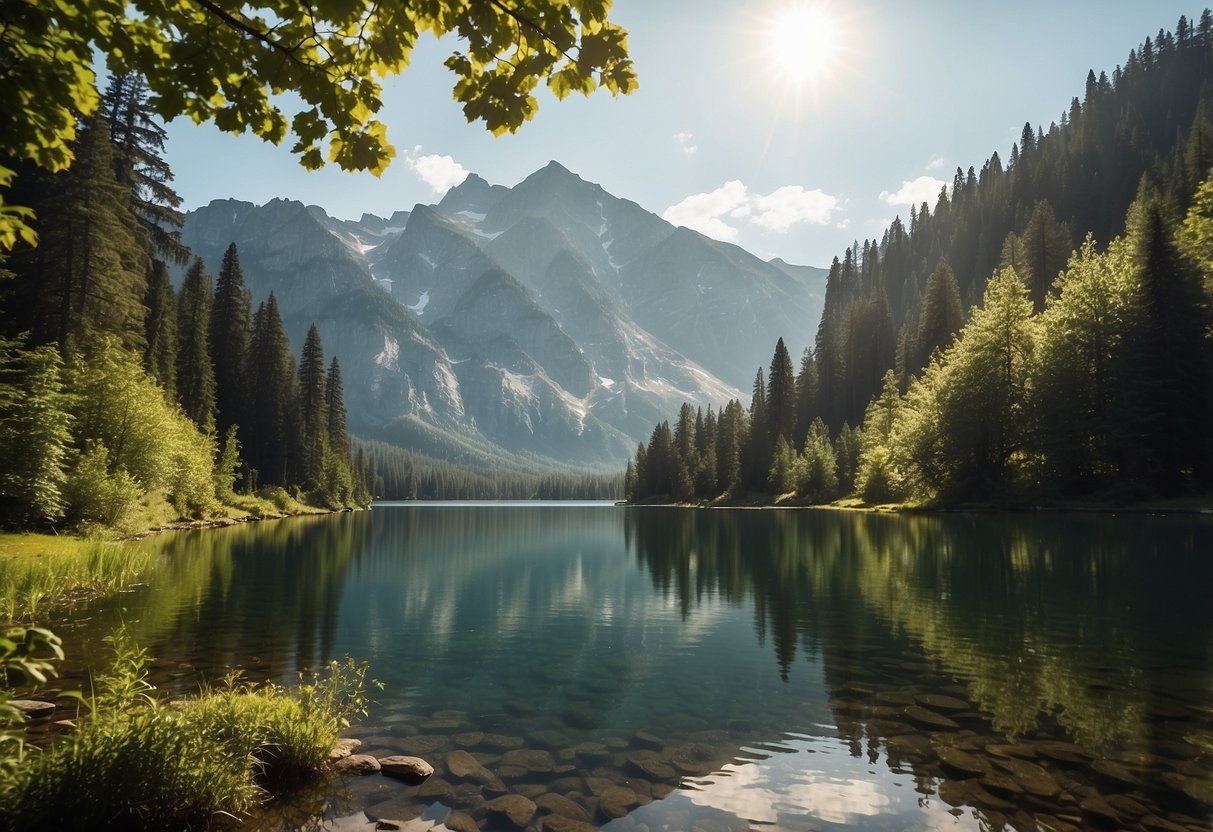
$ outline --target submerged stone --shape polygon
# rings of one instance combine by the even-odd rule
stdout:
[[[486,804],[489,815],[504,819],[519,829],[525,829],[537,811],[536,803],[521,795],[515,794],[508,794],[491,800]]]
[[[330,761],[333,761],[348,757],[362,747],[362,740],[351,738],[339,738],[335,743],[329,754]]]
[[[426,761],[418,757],[401,755],[394,755],[379,759],[379,766],[384,775],[412,784],[419,784],[431,776],[434,772],[433,767]]]
[[[903,713],[906,719],[915,724],[933,730],[955,731],[960,729],[959,724],[952,720],[918,705],[913,705],[906,708]]]
[[[332,771],[341,776],[364,776],[378,773],[381,769],[380,762],[374,756],[359,754],[351,754],[334,760],[332,764]]]

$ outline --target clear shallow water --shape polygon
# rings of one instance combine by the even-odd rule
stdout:
[[[65,632],[71,656],[97,655],[105,632],[121,617],[156,658],[155,680],[184,693],[238,665],[255,678],[292,679],[298,671],[347,654],[368,660],[385,686],[368,718],[354,731],[368,753],[415,753],[436,765],[437,775],[418,789],[377,776],[340,782],[259,819],[260,826],[304,826],[315,812],[342,828],[361,828],[369,816],[458,825],[467,816],[489,829],[513,828],[493,800],[519,794],[540,804],[532,828],[552,805],[608,830],[1095,828],[1213,828],[1213,525],[1202,519],[1048,515],[898,517],[818,511],[702,511],[598,505],[400,504],[365,512],[160,536],[148,542],[168,555],[153,584],[91,611]]]

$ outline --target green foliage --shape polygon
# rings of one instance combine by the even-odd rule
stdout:
[[[148,655],[121,630],[109,639],[116,655],[109,668],[96,676],[90,695],[84,698],[93,713],[79,728],[45,751],[28,755],[22,765],[0,774],[0,830],[52,827],[152,829],[187,828],[205,825],[217,815],[241,816],[275,790],[316,778],[339,731],[366,708],[366,664],[332,662],[324,675],[303,679],[293,690],[272,684],[253,686],[232,675],[223,687],[166,705],[146,679]]]
[[[771,494],[776,495],[784,494],[794,490],[796,485],[796,478],[797,454],[786,438],[781,435],[776,440],[772,458],[772,462],[768,478],[768,485]]]
[[[100,105],[93,68],[95,50],[105,55],[111,74],[142,73],[150,93],[146,103],[164,120],[185,116],[232,133],[250,133],[278,145],[294,133],[292,150],[309,170],[332,160],[344,169],[382,172],[396,152],[387,141],[386,126],[373,116],[382,108],[382,81],[405,70],[421,34],[452,35],[460,47],[444,63],[456,76],[454,93],[469,121],[481,120],[493,134],[517,130],[539,107],[532,90],[543,79],[559,99],[575,91],[587,95],[601,86],[615,95],[636,89],[636,76],[627,53],[626,32],[607,18],[609,3],[568,3],[540,0],[511,3],[378,4],[360,0],[318,0],[305,10],[285,0],[262,0],[249,4],[82,0],[74,3],[21,4],[8,11],[0,38],[6,73],[0,92],[0,112],[24,114],[0,129],[0,155],[29,159],[51,171],[70,165],[77,113],[92,114]],[[11,209],[0,213],[0,242],[27,232]],[[283,100],[298,102],[293,117],[282,111]]]
[[[177,311],[176,294],[169,279],[168,270],[163,261],[155,260],[149,275],[144,304],[147,310],[145,322],[144,368],[161,386],[170,400],[176,400],[177,348]]]
[[[63,489],[70,446],[70,401],[63,389],[62,363],[57,352],[51,347],[24,349],[16,342],[0,338],[0,459],[5,460],[0,476],[0,523],[22,527],[57,521],[65,509]]]
[[[145,578],[152,564],[153,554],[145,547],[127,543],[87,541],[64,537],[22,536],[15,537],[4,537],[5,557],[0,558],[0,621],[29,621],[47,610],[66,607],[76,601],[108,595]]]
[[[109,341],[102,340],[69,371],[69,388],[78,401],[75,438],[85,452],[68,482],[75,496],[71,513],[78,520],[86,519],[86,505],[97,510],[102,516],[93,518],[112,526],[104,517],[113,516],[121,497],[128,497],[127,506],[143,492],[165,487],[175,508],[190,516],[203,516],[214,508],[213,460],[215,455],[214,438],[203,435],[181,411],[167,403],[155,382],[142,372],[139,359]],[[95,504],[87,495],[97,485],[106,498]]]
[[[47,629],[35,627],[14,627],[6,630],[0,637],[0,682],[4,683],[0,691],[0,784],[13,775],[23,760],[25,751],[24,736],[20,726],[24,718],[22,712],[9,703],[11,686],[19,684],[41,684],[57,674],[53,662],[63,658],[60,638]]]
[[[176,384],[178,399],[186,415],[205,432],[213,432],[215,425],[215,378],[210,351],[210,335],[213,298],[213,281],[200,258],[196,258],[185,276],[177,302],[177,361]]]
[[[144,491],[137,479],[122,467],[111,471],[108,451],[102,441],[94,441],[88,445],[80,456],[68,482],[65,495],[70,507],[68,517],[72,524],[83,529],[90,529],[98,526],[126,530],[128,517]]]
[[[837,459],[825,423],[820,419],[816,419],[810,426],[800,464],[797,480],[797,494],[812,503],[823,503],[831,501],[837,496],[839,484]]]

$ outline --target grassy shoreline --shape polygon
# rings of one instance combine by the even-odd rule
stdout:
[[[789,498],[778,498],[773,502],[764,497],[751,496],[737,500],[721,500],[690,502],[672,502],[650,501],[616,503],[621,506],[704,509],[793,509],[866,512],[871,513],[941,514],[954,513],[1063,513],[1213,515],[1213,496],[1180,498],[1122,503],[1079,501],[1016,503],[979,502],[969,503],[925,503],[905,502],[878,504],[869,504],[858,498],[846,498],[823,504],[808,504]]]

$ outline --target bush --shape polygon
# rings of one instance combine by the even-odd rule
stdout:
[[[166,705],[146,681],[146,655],[119,632],[112,640],[117,655],[111,669],[97,678],[96,690],[87,700],[93,716],[47,751],[29,755],[23,765],[0,776],[0,830],[67,828],[175,829],[202,826],[219,814],[235,816],[248,812],[267,792],[317,777],[341,728],[365,706],[365,664],[332,662],[325,676],[311,678],[293,690],[272,684],[256,688],[232,676],[224,687]]]

